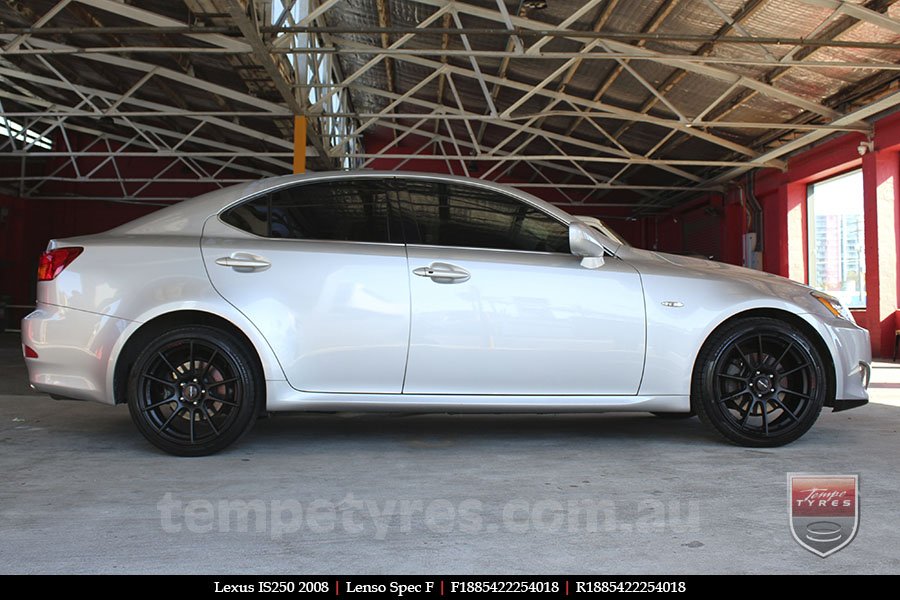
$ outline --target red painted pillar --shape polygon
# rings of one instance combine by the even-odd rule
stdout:
[[[806,212],[807,193],[805,184],[788,184],[787,190],[788,242],[789,264],[789,277],[796,281],[804,283],[808,282],[807,267],[807,246],[806,242],[808,230],[806,220]]]
[[[896,206],[898,198],[898,152],[877,151],[866,154],[863,159],[864,208],[866,263],[867,324],[872,340],[873,355],[878,356],[891,356],[893,349],[895,327],[895,313],[897,309],[897,263]]]

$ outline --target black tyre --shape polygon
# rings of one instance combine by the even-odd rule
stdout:
[[[814,424],[829,393],[824,362],[813,344],[803,332],[783,321],[762,317],[738,320],[712,335],[700,352],[692,378],[692,404],[700,419],[735,444],[753,447],[774,447],[789,443],[799,438]]]
[[[202,456],[215,453],[235,442],[250,430],[256,419],[264,393],[263,380],[256,363],[243,343],[229,333],[207,326],[184,326],[163,333],[148,343],[135,361],[128,378],[127,394],[129,410],[134,423],[145,438],[160,449],[177,456]]]

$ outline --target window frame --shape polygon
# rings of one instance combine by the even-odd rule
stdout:
[[[805,283],[812,288],[827,293],[834,293],[827,291],[821,290],[813,284],[816,265],[814,253],[816,248],[815,229],[815,218],[817,213],[811,205],[815,201],[814,187],[819,185],[858,173],[862,176],[863,170],[861,164],[822,178],[807,182],[805,186],[805,198],[802,206],[803,230],[803,240],[805,247]],[[867,265],[866,256],[865,222],[865,200],[863,196],[863,209],[862,216],[863,230],[862,259],[860,263],[864,269]],[[868,307],[868,289],[865,288],[865,301],[860,305],[851,305],[847,302],[847,309],[854,311],[865,311]],[[864,193],[864,188],[859,191]]]
[[[318,177],[308,180],[285,182],[237,199],[218,210],[214,217],[224,226],[256,239],[275,242],[310,243],[325,244],[330,243],[393,246],[411,246],[428,248],[457,249],[472,251],[505,252],[558,256],[574,256],[571,252],[567,253],[546,251],[491,248],[468,246],[448,246],[408,242],[405,227],[401,227],[401,241],[376,242],[264,237],[235,226],[223,220],[223,214],[241,205],[294,186],[301,186],[353,180],[377,180],[387,178],[402,183],[408,181],[423,181],[433,183],[458,184],[486,190],[526,205],[562,225],[568,230],[572,222],[578,221],[576,216],[572,221],[567,221],[526,198],[508,192],[491,185],[478,181],[461,180],[457,177],[446,177],[411,174],[396,175],[372,174],[341,175]],[[401,195],[398,204],[402,213],[406,204],[405,198]],[[609,257],[615,256],[611,250],[604,245],[604,252]]]
[[[225,213],[247,203],[253,202],[263,197],[269,197],[269,215],[267,219],[267,232],[271,234],[271,196],[290,188],[334,182],[343,182],[376,179],[384,179],[373,177],[358,177],[336,176],[299,181],[295,181],[271,187],[239,199],[227,205],[218,211],[215,216],[219,223],[225,226],[257,239],[275,242],[330,244],[357,244],[387,246],[406,246],[404,228],[400,228],[401,241],[392,241],[380,242],[366,241],[279,237],[261,236],[233,225],[222,218]],[[402,202],[398,198],[398,205]]]
[[[434,184],[438,184],[468,186],[489,192],[519,204],[523,204],[556,222],[560,224],[568,231],[570,223],[545,210],[541,207],[525,198],[512,194],[489,185],[483,185],[478,182],[462,181],[458,179],[444,179],[436,177],[397,176],[401,182],[412,181],[423,181]],[[478,246],[470,246],[431,244],[419,241],[410,243],[404,226],[404,238],[406,245],[421,248],[457,249],[469,251],[480,251],[534,254],[556,256],[575,256],[570,252],[563,252],[482,247]],[[408,198],[401,193],[400,201],[401,211],[406,209],[412,217],[412,210],[409,205]],[[406,192],[402,185],[400,185],[401,191]],[[609,250],[604,247],[604,251],[609,254]]]

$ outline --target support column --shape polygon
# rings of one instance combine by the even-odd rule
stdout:
[[[783,185],[779,192],[779,197],[783,197],[786,220],[785,243],[787,264],[782,266],[787,270],[781,274],[797,282],[806,283],[808,279],[806,267],[807,261],[806,239],[807,235],[806,210],[806,188],[805,184],[792,183]]]
[[[300,174],[305,173],[306,159],[307,127],[307,121],[305,116],[295,116],[294,121],[294,146],[293,169],[294,174]]]
[[[891,356],[893,349],[897,303],[897,261],[896,206],[898,198],[898,152],[877,151],[868,153],[863,158],[865,243],[866,259],[867,325],[871,336],[874,356]]]

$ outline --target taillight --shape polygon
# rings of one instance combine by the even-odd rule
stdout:
[[[23,353],[26,358],[39,358],[38,354],[34,349],[27,345],[23,345]]]
[[[54,279],[73,261],[83,252],[83,247],[65,247],[47,251],[42,254],[39,264],[37,274],[38,281],[50,281]]]

